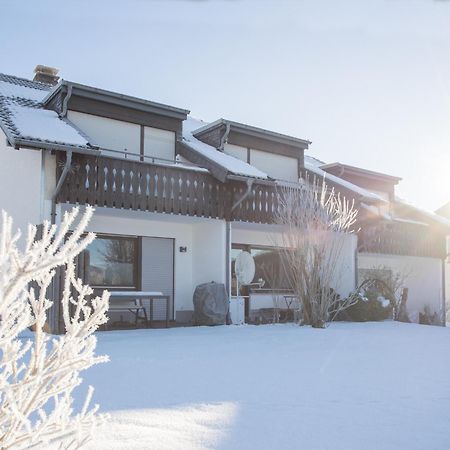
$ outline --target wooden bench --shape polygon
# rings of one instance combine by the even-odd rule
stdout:
[[[142,319],[145,321],[147,328],[153,320],[154,312],[154,299],[163,299],[166,303],[166,316],[165,321],[167,329],[169,327],[170,301],[170,296],[165,295],[161,292],[139,291],[111,291],[110,300],[109,311],[114,312],[130,312],[135,314],[136,326],[139,319],[139,315],[142,310],[143,315]],[[146,300],[150,301],[149,302],[150,317],[148,317],[146,309],[143,302]]]

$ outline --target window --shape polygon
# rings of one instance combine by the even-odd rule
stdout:
[[[299,178],[298,167],[299,162],[297,158],[290,157],[281,155],[253,149],[250,149],[250,164],[263,171],[275,179],[297,182]]]
[[[138,287],[138,242],[137,238],[133,238],[113,236],[98,236],[94,242],[89,246],[85,252],[86,281],[92,286],[97,287],[127,288],[130,289]]]
[[[146,157],[144,161],[151,162],[151,156],[158,159],[174,161],[175,157],[175,144],[176,138],[174,132],[145,126],[144,129],[144,154]]]
[[[290,285],[285,275],[282,260],[283,256],[279,249],[272,247],[262,247],[243,245],[233,245],[231,253],[232,267],[232,293],[235,294],[236,290],[235,261],[237,256],[242,250],[247,251],[253,256],[255,264],[255,275],[252,283],[256,283],[260,280],[264,280],[263,290],[290,290]],[[242,289],[240,289],[240,294],[243,294]]]

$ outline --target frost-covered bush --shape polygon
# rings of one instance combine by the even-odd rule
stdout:
[[[89,387],[84,406],[79,412],[74,412],[72,391],[81,383],[80,372],[97,363],[107,361],[107,356],[95,356],[96,339],[93,333],[102,324],[106,322],[109,294],[104,292],[102,296],[91,299],[92,289],[75,276],[75,259],[94,239],[94,234],[83,234],[94,210],[88,208],[73,232],[67,235],[79,213],[77,208],[65,214],[60,227],[44,223],[42,237],[38,238],[36,227],[30,225],[23,250],[18,247],[20,232],[13,232],[13,221],[4,211],[0,237],[0,445],[1,449],[34,448],[46,448],[52,443],[64,448],[79,448],[89,439],[92,429],[103,418],[97,414],[98,406],[89,407],[93,389]],[[60,300],[65,328],[65,335],[51,336],[44,332],[48,312],[53,303],[46,296],[58,266],[65,269],[63,293]],[[26,340],[19,335],[30,326],[35,330],[34,340]]]
[[[282,187],[277,190],[278,207],[275,212],[275,222],[281,227],[281,249],[283,268],[291,289],[299,300],[301,307],[302,322],[323,329],[327,322],[332,321],[342,309],[347,308],[357,300],[354,296],[343,299],[339,299],[332,287],[337,288],[343,274],[343,265],[340,260],[348,234],[353,232],[357,212],[353,204],[328,187],[324,181],[315,178],[311,180],[307,179],[305,184],[299,188]]]

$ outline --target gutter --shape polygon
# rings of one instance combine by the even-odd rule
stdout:
[[[442,260],[442,276],[441,274],[442,281],[442,309],[443,313],[442,322],[442,326],[446,327],[447,310],[446,299],[447,295],[446,290],[446,263],[447,265],[446,258]]]
[[[42,102],[45,106],[65,86],[71,86],[75,91],[75,95],[82,97],[104,101],[126,107],[131,107],[138,110],[150,112],[163,115],[181,120],[185,120],[190,111],[189,110],[176,107],[123,94],[73,82],[62,79],[47,95]]]
[[[71,166],[72,158],[72,150],[68,150],[66,153],[66,159],[64,167],[54,192],[52,196],[51,203],[51,223],[55,225],[56,219],[56,200],[59,193],[66,178]]]
[[[41,150],[55,150],[67,152],[71,151],[75,151],[80,154],[95,155],[99,155],[100,153],[97,149],[93,148],[92,149],[80,147],[73,145],[52,143],[48,142],[32,140],[20,138],[19,139],[12,137],[10,140],[11,145],[17,149],[20,148],[29,148]]]
[[[270,179],[256,178],[252,178],[252,180],[258,184],[270,186],[274,187],[278,185],[277,184],[276,182]],[[250,179],[248,177],[237,175],[228,174],[226,178],[228,180],[233,181],[248,182],[246,181]]]

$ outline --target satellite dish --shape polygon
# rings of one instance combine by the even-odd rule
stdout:
[[[252,256],[249,252],[245,251],[241,251],[236,257],[235,266],[235,270],[237,281],[242,285],[247,285],[252,282],[255,275],[255,264],[254,260]]]

